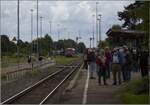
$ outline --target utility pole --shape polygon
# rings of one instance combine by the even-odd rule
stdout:
[[[39,48],[38,43],[39,45],[38,40],[38,0],[37,1],[37,59],[39,56]]]
[[[59,42],[60,34],[60,29],[59,28],[60,24],[57,24],[58,28],[57,26],[58,30],[58,40]]]
[[[91,47],[91,42],[93,38],[91,36],[90,38],[90,49]]]
[[[101,14],[99,14],[97,19],[99,23],[99,43],[101,46]]]
[[[97,8],[98,2],[96,2],[96,44],[98,47],[98,29],[97,16],[97,12],[98,12]]]
[[[79,42],[80,42],[81,36],[81,31],[79,29],[78,34],[79,34],[78,41]]]
[[[99,42],[101,46],[101,39],[102,41],[101,36],[101,14],[99,14]]]
[[[52,26],[51,27],[52,22],[50,20],[49,23],[50,35],[52,34],[51,30]]]
[[[32,57],[33,47],[33,41],[32,43],[33,37],[33,9],[29,10],[31,11],[31,50],[30,54],[31,60],[31,65],[32,67],[31,67],[33,71],[33,62],[31,55]]]
[[[2,16],[1,12],[0,13],[0,35],[2,35],[1,30],[1,21],[2,23],[1,19],[2,21],[1,16]],[[2,7],[1,9],[1,0],[0,0],[0,11],[1,11]],[[1,57],[0,59],[1,61]]]
[[[41,36],[40,37],[42,38],[42,33],[43,35],[42,28],[42,21],[43,17],[41,15],[40,20],[40,34]]]
[[[40,20],[40,37],[42,40],[42,21],[43,17],[41,15]],[[39,46],[40,44],[39,49],[40,51],[39,52],[42,56],[42,44],[40,42]]]
[[[19,0],[18,0],[17,5],[17,54],[18,68],[19,71],[19,55],[20,57],[19,51],[19,47],[20,33],[20,28],[19,23],[20,25],[19,20]]]
[[[33,37],[33,9],[29,10],[31,11],[31,54],[32,56],[33,48],[33,41],[32,43]]]
[[[52,34],[51,30],[51,26],[52,22],[50,21],[49,21],[49,25],[50,37]],[[51,43],[49,43],[49,56],[52,54],[50,53],[51,51]]]
[[[93,47],[94,49],[94,39],[95,41],[94,32],[94,22],[95,18],[94,17],[96,15],[93,15]]]

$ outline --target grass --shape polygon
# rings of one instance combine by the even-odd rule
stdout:
[[[139,78],[131,81],[122,85],[119,91],[119,94],[121,99],[124,104],[148,104],[149,102],[149,81],[148,77],[144,77],[146,78]]]
[[[16,65],[18,61],[17,58],[18,57],[10,57],[4,56],[6,57],[2,57],[1,62],[1,67],[3,68],[11,66]],[[27,57],[19,57],[19,61],[20,63],[24,63],[27,62]]]
[[[68,64],[74,61],[79,60],[79,57],[70,57],[60,56],[56,56],[54,59],[57,64]]]
[[[122,96],[122,100],[124,104],[148,104],[149,100],[149,95],[144,94],[142,95],[135,95],[131,93],[123,93]]]
[[[34,70],[31,70],[27,72],[26,71],[26,75],[32,76],[36,76],[41,73],[41,71],[37,69],[32,69]]]

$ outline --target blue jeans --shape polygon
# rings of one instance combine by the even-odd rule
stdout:
[[[90,77],[93,77],[94,73],[96,69],[96,63],[94,62],[90,62],[89,65]]]

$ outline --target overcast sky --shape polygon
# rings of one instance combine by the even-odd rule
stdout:
[[[60,39],[65,39],[70,38],[75,40],[76,36],[80,35],[83,38],[79,40],[82,41],[87,45],[85,46],[89,47],[89,39],[92,35],[93,25],[93,19],[96,19],[91,15],[95,14],[95,5],[96,5],[95,1],[81,1],[83,2],[75,1],[41,1],[39,0],[39,16],[45,17],[43,19],[43,32],[42,36],[44,36],[47,32],[48,34],[50,33],[49,26],[49,21],[52,21],[52,33],[51,38],[52,36],[53,40],[58,40],[58,30],[60,30]],[[119,11],[123,11],[124,10],[124,6],[126,6],[134,2],[135,1],[98,1],[98,14],[102,14],[101,27],[101,32],[103,41],[107,36],[106,35],[107,30],[114,24],[121,24],[122,22],[118,20],[117,12]],[[17,1],[1,1],[1,30],[1,34],[4,34],[8,35],[12,40],[12,37],[17,36],[16,31],[17,33]],[[34,9],[34,20],[33,24],[34,28],[34,38],[36,38],[36,0],[34,1],[35,0],[29,1],[30,0],[26,1],[21,1],[20,4],[20,36],[21,40],[26,41],[31,41],[31,14],[30,9]],[[39,35],[40,33],[40,20],[39,22]],[[60,24],[59,28],[58,24]]]

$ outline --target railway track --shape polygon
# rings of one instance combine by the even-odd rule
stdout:
[[[63,66],[65,67],[51,74],[45,78],[41,80],[33,85],[25,89],[17,94],[2,102],[2,104],[40,104],[40,105],[45,103],[47,100],[48,99],[55,93],[58,88],[59,90],[59,88],[77,69],[78,67],[79,69],[80,63],[74,63],[76,64],[72,64],[68,66]]]

